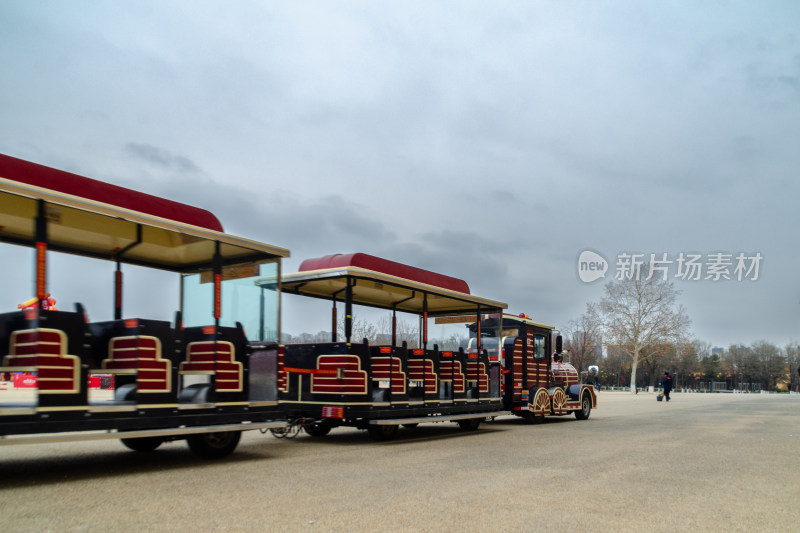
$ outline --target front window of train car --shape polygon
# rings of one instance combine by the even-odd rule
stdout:
[[[487,352],[491,361],[497,361],[500,354],[501,347],[500,343],[501,339],[497,337],[482,337],[481,342],[481,350]],[[478,351],[477,337],[461,340],[461,346],[466,353],[477,353]]]
[[[499,319],[491,317],[481,321],[480,328],[480,346],[481,350],[486,350],[491,360],[498,360],[502,347],[501,345],[502,337],[499,330]],[[479,327],[477,323],[471,323],[468,327],[470,338],[462,341],[461,345],[467,353],[477,353],[478,349],[478,340],[477,336]]]
[[[235,326],[237,322],[241,323],[249,341],[278,341],[279,307],[279,293],[277,289],[277,283],[256,285],[255,279],[271,278],[277,280],[279,275],[279,263],[270,263],[239,265],[223,268],[222,282],[220,326]],[[211,270],[182,276],[182,318],[185,327],[201,326],[214,324],[213,301],[213,278]]]

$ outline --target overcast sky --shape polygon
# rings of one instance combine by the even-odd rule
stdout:
[[[605,280],[614,278],[618,254],[700,254],[707,268],[710,253],[732,254],[731,281],[680,280],[675,262],[667,273],[680,291],[697,338],[721,346],[764,339],[782,344],[800,338],[800,270],[798,262],[800,206],[800,2],[429,1],[250,2],[166,1],[109,2],[5,0],[0,5],[0,152],[209,209],[217,215],[227,232],[291,249],[283,270],[292,273],[303,259],[333,253],[363,252],[466,279],[476,295],[508,302],[511,310],[563,328],[603,295],[603,279],[587,285],[578,278],[578,254],[589,248],[609,261]],[[50,283],[67,304],[79,286],[90,303],[91,271],[65,262]],[[23,281],[1,296],[4,309],[29,297],[29,277],[2,261],[2,273]],[[734,279],[735,255],[762,256],[757,279]],[[288,331],[315,330],[292,317],[293,300],[286,298]],[[19,252],[2,246],[4,257],[15,258]]]

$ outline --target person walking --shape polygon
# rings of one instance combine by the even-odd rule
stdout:
[[[664,377],[661,382],[663,389],[665,398],[667,402],[670,401],[670,393],[672,389],[673,385],[672,379],[669,372],[665,372]]]

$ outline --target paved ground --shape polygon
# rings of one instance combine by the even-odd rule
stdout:
[[[188,453],[184,443],[169,443],[152,454],[131,453],[115,441],[0,447],[0,506],[6,531],[461,531],[800,531],[800,396],[675,394],[671,403],[657,402],[653,395],[602,392],[599,407],[586,422],[571,417],[551,418],[545,425],[529,426],[514,418],[499,419],[470,434],[451,424],[425,425],[405,431],[391,443],[372,443],[364,432],[339,428],[321,440],[303,435],[289,442],[252,432],[246,433],[233,457],[217,462],[201,462]]]

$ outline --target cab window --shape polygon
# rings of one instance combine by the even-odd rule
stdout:
[[[540,335],[534,335],[534,359],[546,359],[545,346],[545,337]]]

